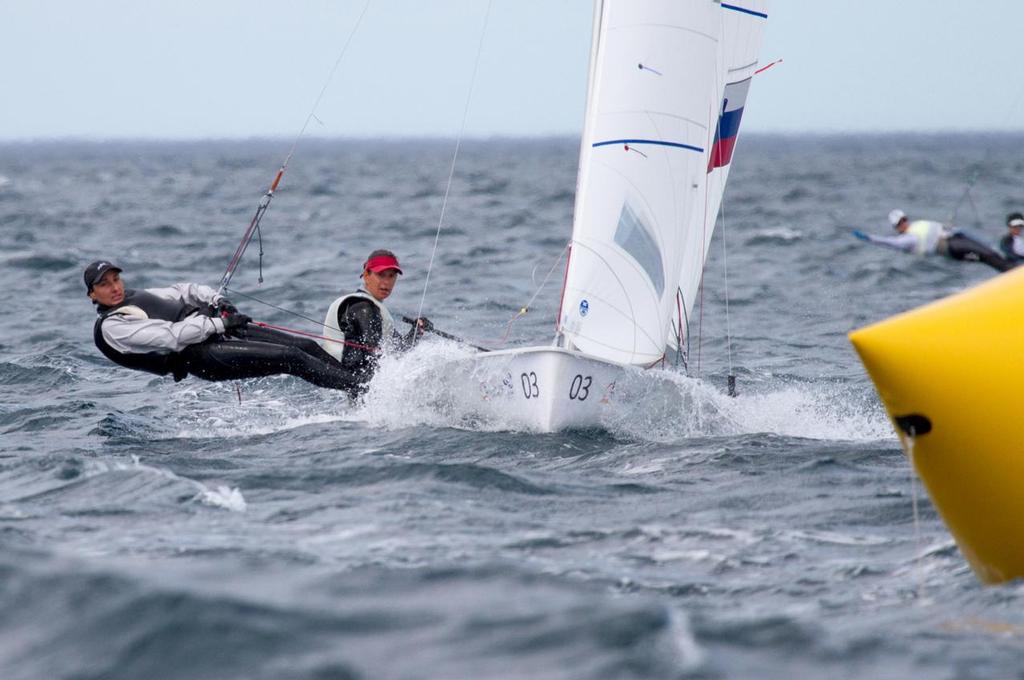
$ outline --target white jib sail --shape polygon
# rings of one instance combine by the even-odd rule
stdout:
[[[572,243],[559,322],[561,344],[618,364],[648,365],[662,358],[671,337],[677,285],[684,271],[694,271],[698,282],[710,237],[706,225],[709,161],[726,79],[723,47],[723,6],[712,0],[606,0],[597,4],[586,120],[582,141]]]

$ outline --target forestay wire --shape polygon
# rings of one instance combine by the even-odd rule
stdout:
[[[437,227],[430,257],[426,272],[422,294],[417,313],[417,318],[421,317],[429,284],[431,273],[437,250],[441,231],[443,226],[448,201],[453,181],[454,173],[465,129],[483,47],[492,6],[492,0],[489,0],[487,6],[481,31],[474,63],[470,84],[465,103],[461,122],[451,162]]]
[[[959,210],[964,200],[969,200],[975,217],[975,226],[980,228],[983,224],[972,195],[970,193],[988,163],[993,151],[993,145],[989,144],[986,148],[982,158],[971,170],[969,175],[965,182],[964,190],[954,205],[950,213],[948,223],[951,227],[956,224]],[[1015,117],[1016,111],[1024,98],[1024,89],[1021,89],[1003,117],[1000,128],[1005,128]]]
[[[732,354],[732,339],[729,306],[730,299],[729,288],[728,260],[726,208],[724,194],[720,209],[722,228],[722,249],[726,330],[726,343],[728,362],[727,389],[728,396],[737,397],[736,382]]]
[[[541,283],[536,287],[534,292],[527,303],[521,307],[513,317],[508,322],[501,338],[498,342],[499,345],[504,345],[507,341],[513,325],[517,320],[528,313],[537,298],[546,285],[557,266],[561,261],[566,252],[570,249],[571,240],[563,248],[555,259]]]
[[[362,10],[347,38],[300,130],[269,188],[261,199],[253,216],[221,279],[217,292],[219,296],[228,286],[246,250],[254,235],[259,229],[260,223],[269,206],[274,194],[301,139],[304,135],[310,123],[315,117],[316,111],[334,75],[341,63],[373,0],[366,0]],[[262,247],[260,257],[260,269],[259,284],[263,283],[262,270]]]

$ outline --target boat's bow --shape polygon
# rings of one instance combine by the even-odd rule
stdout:
[[[462,413],[477,414],[489,421],[513,429],[543,432],[601,427],[603,414],[613,400],[617,384],[628,370],[637,370],[594,359],[578,353],[555,347],[531,347],[477,354],[447,363],[444,368],[447,384],[464,386],[462,390],[448,396]]]

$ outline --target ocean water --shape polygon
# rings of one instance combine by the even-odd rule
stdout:
[[[119,262],[131,287],[197,280],[214,286],[290,142],[42,143],[0,145],[0,273],[9,308],[0,335],[0,673],[3,680],[153,678],[1024,678],[1024,595],[1019,584],[980,586],[914,477],[845,333],[992,277],[984,265],[913,258],[851,239],[852,227],[884,232],[889,209],[963,224],[998,238],[1006,212],[1023,208],[1024,136],[945,135],[941,136],[749,137],[739,147],[693,324],[690,372],[635,403],[615,405],[601,430],[539,435],[433,408],[423,370],[467,349],[435,338],[385,363],[363,405],[288,377],[219,384],[158,378],[111,366],[91,344],[94,314],[81,281],[83,264],[102,256]],[[448,140],[302,141],[263,225],[263,285],[254,243],[233,283],[237,305],[257,319],[312,331],[332,297],[356,286],[361,260],[373,247],[392,247],[406,267],[390,307],[413,316],[420,304],[454,142]],[[550,342],[573,206],[577,139],[464,141],[422,310],[439,328],[484,346],[511,346]],[[730,365],[739,379],[739,397],[723,394]],[[528,314],[509,322],[536,293]]]

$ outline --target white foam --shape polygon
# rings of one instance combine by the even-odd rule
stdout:
[[[83,478],[87,478],[105,474],[127,471],[140,471],[144,473],[154,475],[175,482],[182,482],[194,488],[196,493],[193,499],[205,504],[235,512],[246,512],[247,506],[244,498],[239,488],[232,488],[225,485],[218,485],[214,490],[197,481],[177,474],[166,469],[141,463],[138,455],[133,455],[130,463],[119,461],[111,461],[93,460],[88,462],[83,472]]]
[[[761,393],[743,394],[735,398],[728,398],[723,407],[733,420],[741,425],[745,432],[764,432],[813,439],[853,441],[872,441],[895,438],[894,432],[880,405],[876,403],[866,403],[840,386],[820,384],[787,385]]]
[[[290,430],[309,425],[352,420],[350,402],[345,394],[332,390],[307,389],[305,385],[294,385],[294,379],[286,377],[276,377],[241,383],[205,383],[197,381],[174,392],[170,401],[174,426],[173,437],[188,439],[222,438],[229,436],[259,436]]]
[[[697,642],[697,638],[691,627],[689,619],[683,610],[673,607],[669,607],[670,637],[673,644],[674,667],[681,673],[689,673],[698,669],[705,663],[706,654]]]
[[[776,227],[756,231],[752,236],[756,238],[767,238],[788,241],[792,241],[799,240],[803,235],[802,231],[786,227]]]
[[[444,371],[444,365],[452,360],[474,354],[472,350],[456,343],[431,338],[420,343],[409,352],[383,356],[366,394],[361,399],[355,415],[371,425],[388,429],[399,429],[415,425],[420,425],[490,431],[510,429],[507,423],[478,421],[469,410],[460,409],[451,397],[463,388],[477,392],[478,385],[452,386],[449,381],[457,379]]]
[[[878,400],[843,384],[783,381],[768,379],[736,397],[729,397],[715,385],[671,370],[632,371],[616,388],[617,397],[607,408],[603,425],[614,434],[645,441],[670,442],[684,438],[765,433],[813,439],[844,441],[874,441],[894,438],[893,431]],[[425,341],[408,353],[384,357],[366,395],[348,417],[379,428],[398,429],[413,426],[448,427],[481,431],[520,430],[512,416],[491,415],[485,420],[468,402],[454,399],[452,395],[479,393],[479,385],[446,372],[445,363],[473,353],[458,344],[433,340]],[[451,385],[451,380],[466,380],[466,385]]]
[[[613,432],[650,441],[668,442],[687,437],[768,433],[801,438],[844,441],[875,441],[895,437],[888,420],[877,401],[867,402],[843,386],[827,383],[782,384],[777,387],[771,382],[757,386],[757,390],[731,397],[709,383],[674,372],[659,370],[636,374],[640,385],[630,385],[631,396],[612,411],[608,424]]]
[[[238,488],[233,488],[223,485],[219,485],[216,489],[212,490],[204,487],[196,497],[199,501],[212,506],[226,509],[235,512],[245,512],[247,508],[246,502],[242,494]]]
[[[474,354],[465,346],[431,337],[407,353],[384,356],[366,395],[354,404],[337,391],[314,389],[283,376],[243,384],[240,404],[234,383],[191,383],[172,393],[166,436],[180,438],[219,438],[229,436],[258,436],[324,423],[357,422],[394,431],[412,426],[446,427],[476,431],[517,431],[523,429],[512,414],[490,413],[484,416],[467,395],[479,395],[480,385],[468,376],[458,377],[445,370],[447,362]],[[717,385],[670,370],[633,371],[616,389],[616,397],[605,411],[603,425],[611,434],[641,441],[668,443],[687,438],[767,433],[785,436],[838,441],[873,441],[894,439],[893,431],[877,398],[862,389],[829,382],[801,382],[768,378],[759,383],[742,385],[739,397],[728,397]]]
[[[797,542],[811,542],[824,544],[848,546],[875,546],[886,545],[892,542],[892,539],[883,536],[863,535],[859,536],[830,531],[784,531],[781,535]]]

